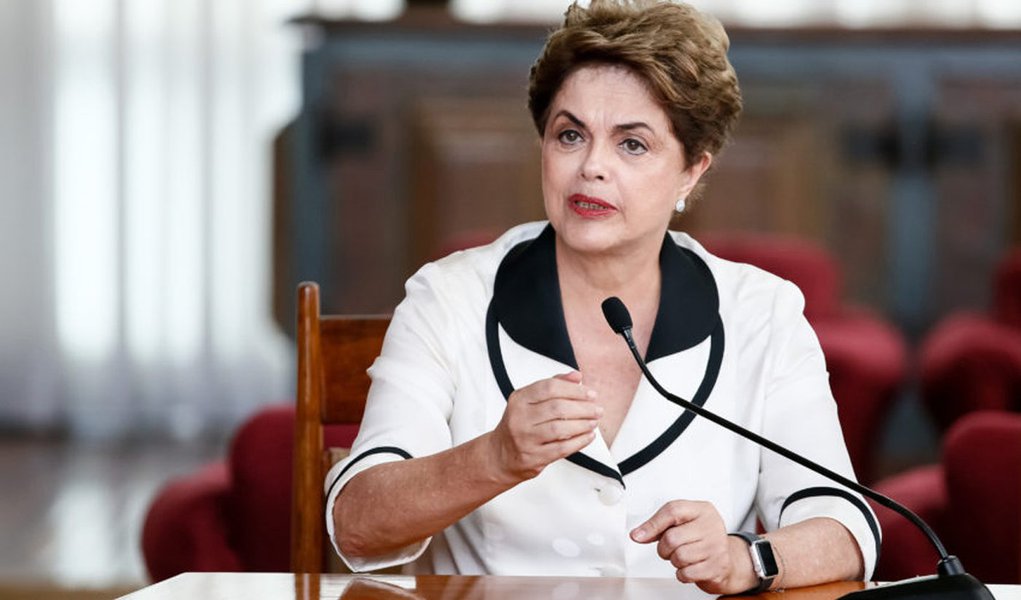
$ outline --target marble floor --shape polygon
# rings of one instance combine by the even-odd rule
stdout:
[[[139,545],[141,527],[148,504],[161,485],[170,478],[187,472],[224,455],[224,442],[95,444],[45,439],[0,437],[0,531],[4,537],[0,547],[0,585],[47,586],[69,589],[134,589],[148,583]]]

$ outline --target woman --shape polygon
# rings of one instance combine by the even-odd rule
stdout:
[[[718,260],[687,235],[667,231],[674,210],[680,211],[722,146],[740,111],[740,91],[726,55],[729,41],[719,24],[686,5],[594,0],[589,9],[573,5],[530,72],[529,106],[541,138],[543,199],[549,222],[520,225],[489,246],[462,252],[425,266],[407,282],[407,298],[397,307],[380,356],[370,372],[373,380],[362,428],[349,459],[335,466],[326,480],[328,529],[341,557],[356,571],[412,562],[412,571],[459,573],[672,576],[713,593],[733,593],[869,576],[879,550],[874,516],[861,498],[664,400],[647,385],[621,339],[607,326],[599,306],[605,297],[619,296],[631,310],[634,335],[653,372],[668,389],[852,477],[820,348],[802,313],[803,298],[793,285],[749,266]],[[751,549],[757,517],[769,533]],[[753,566],[753,557],[768,559],[770,546],[777,566]]]

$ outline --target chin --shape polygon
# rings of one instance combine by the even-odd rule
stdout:
[[[607,253],[620,246],[621,242],[620,237],[613,232],[610,227],[600,227],[596,222],[580,226],[574,224],[561,227],[554,225],[560,243],[575,252],[595,255]]]

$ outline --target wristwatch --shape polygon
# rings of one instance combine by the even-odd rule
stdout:
[[[774,580],[779,574],[779,568],[770,541],[755,534],[747,532],[736,532],[728,535],[739,537],[749,544],[749,550],[754,572],[759,577],[759,585],[743,593],[761,593],[767,591]]]

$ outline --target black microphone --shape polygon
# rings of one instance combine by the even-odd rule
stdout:
[[[890,498],[841,475],[689,401],[670,393],[661,386],[649,370],[634,342],[632,334],[632,322],[628,309],[618,297],[610,297],[602,302],[603,314],[612,330],[623,336],[635,360],[646,378],[656,391],[670,401],[712,422],[854,491],[903,516],[922,531],[935,548],[940,558],[937,567],[938,575],[915,578],[850,593],[841,597],[860,600],[886,599],[993,600],[992,594],[984,584],[966,572],[957,556],[948,554],[940,540],[928,525],[913,512]]]

